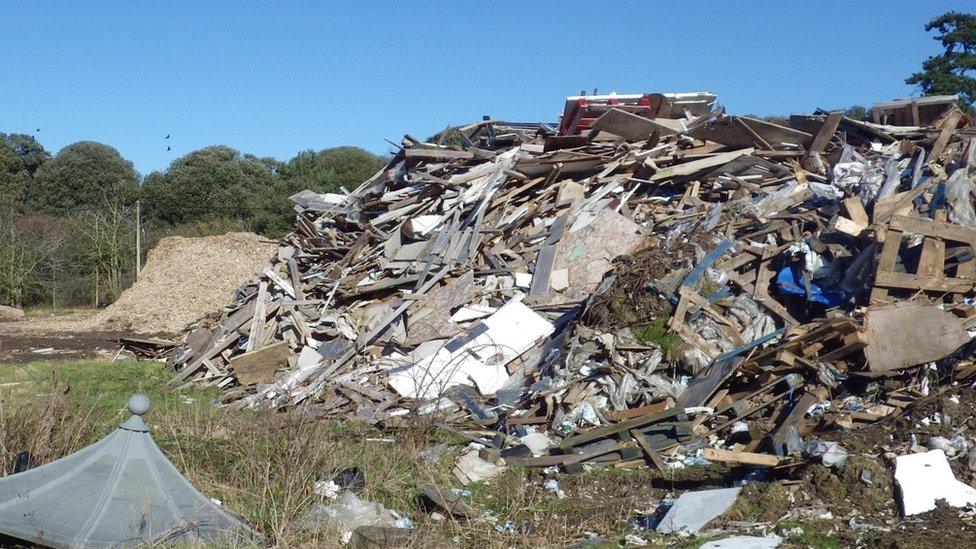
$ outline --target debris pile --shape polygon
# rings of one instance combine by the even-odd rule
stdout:
[[[286,407],[308,402],[320,417],[343,416],[393,426],[418,416],[437,416],[440,425],[469,425],[482,446],[459,464],[458,478],[484,478],[484,464],[506,463],[576,472],[599,465],[673,467],[712,462],[780,469],[811,460],[840,470],[848,452],[824,436],[900,416],[922,397],[976,374],[969,347],[976,316],[976,217],[970,173],[976,166],[973,120],[950,103],[926,105],[927,126],[894,126],[853,120],[836,111],[791,116],[787,124],[725,114],[712,93],[570,97],[560,124],[516,124],[487,120],[449,132],[462,146],[450,147],[406,137],[388,166],[349,194],[296,194],[297,224],[260,277],[242,287],[216,327],[194,327],[171,359],[178,380],[225,387],[225,401],[236,406]],[[907,105],[891,104],[884,115],[892,119]]]

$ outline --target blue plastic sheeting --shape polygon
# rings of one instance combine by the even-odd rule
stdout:
[[[700,277],[708,267],[733,247],[733,242],[729,240],[724,240],[714,249],[708,254],[691,270],[682,283],[682,286],[689,287],[693,287]]]
[[[798,275],[793,266],[787,266],[779,271],[776,280],[777,287],[785,294],[804,297],[810,302],[822,304],[828,307],[838,306],[846,302],[850,296],[845,292],[839,289],[822,286],[815,281],[811,282],[809,296],[803,278]]]

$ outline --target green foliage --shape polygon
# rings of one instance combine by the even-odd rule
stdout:
[[[373,174],[385,164],[385,160],[364,150],[353,147],[342,147],[320,151],[304,151],[286,163],[244,154],[225,146],[213,146],[190,153],[173,162],[167,171],[150,173],[142,184],[147,216],[173,226],[216,220],[237,220],[248,229],[265,235],[276,236],[286,232],[293,226],[294,214],[288,196],[305,189],[321,192],[337,192],[341,187],[354,188]]]
[[[341,188],[352,190],[373,175],[387,163],[386,159],[356,147],[337,147],[316,152],[309,150],[301,152],[281,167],[280,175],[282,183],[282,189],[291,194],[307,189],[320,193],[339,192]]]
[[[0,133],[0,140],[13,149],[21,160],[22,166],[29,177],[33,177],[39,167],[46,162],[51,159],[51,154],[31,135],[15,133],[13,134],[6,134]]]
[[[456,127],[450,127],[450,126],[441,131],[428,137],[425,141],[429,143],[433,143],[451,147],[458,147],[462,146],[462,140]]]
[[[135,257],[135,217],[133,208],[119,205],[97,208],[76,209],[66,214],[55,215],[9,210],[0,213],[0,303],[27,307],[45,303],[54,306],[79,305],[104,305],[114,300],[134,279]]]
[[[5,140],[0,140],[0,208],[10,207],[15,203],[20,201],[29,180],[20,158],[12,147]]]
[[[670,332],[667,326],[669,317],[659,317],[651,323],[638,328],[633,329],[634,336],[642,343],[656,345],[670,358],[676,358],[681,349],[681,339],[677,334]]]
[[[0,133],[0,208],[10,208],[21,203],[30,181],[37,169],[45,162],[50,159],[50,154],[31,136],[23,134],[9,134]]]
[[[274,193],[276,178],[277,162],[244,154],[225,146],[211,146],[188,154],[174,161],[165,173],[155,172],[146,177],[143,187],[147,217],[153,217],[173,225],[216,219],[250,219]]]
[[[112,148],[89,140],[64,147],[53,159],[33,137],[22,134],[0,134],[0,303],[25,306],[48,305],[53,306],[104,305],[114,300],[135,277],[135,199],[142,198],[142,256],[161,238],[169,235],[205,236],[233,231],[251,231],[273,237],[285,234],[294,226],[294,210],[288,196],[305,189],[327,193],[357,187],[387,163],[385,159],[353,146],[302,152],[288,162],[245,154],[225,146],[212,146],[190,153],[174,161],[167,170],[148,174],[139,189],[139,177],[131,164]]]
[[[854,105],[844,110],[844,116],[845,116],[854,120],[863,121],[872,121],[872,110],[860,105]]]
[[[0,303],[21,306],[28,304],[44,293],[43,283],[44,273],[50,272],[52,265],[52,253],[60,247],[54,228],[51,224],[30,220],[9,211],[0,215]]]
[[[64,147],[53,159],[40,165],[35,174],[34,182],[27,194],[28,203],[45,212],[67,212],[79,207],[107,204],[133,204],[139,193],[139,177],[131,162],[123,158],[117,150],[107,145],[91,141],[81,141]]]
[[[905,80],[907,84],[918,86],[925,95],[959,94],[961,106],[971,111],[976,100],[976,27],[976,15],[952,11],[934,19],[925,26],[926,31],[937,31],[936,40],[940,41],[944,49],[942,54],[930,57],[923,62],[922,71],[915,73]]]

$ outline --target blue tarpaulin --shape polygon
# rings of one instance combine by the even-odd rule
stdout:
[[[777,287],[785,294],[804,297],[811,302],[822,304],[828,307],[834,307],[846,302],[850,296],[845,292],[839,289],[822,286],[815,281],[811,281],[809,296],[805,284],[802,278],[793,266],[786,266],[779,271],[776,280]]]

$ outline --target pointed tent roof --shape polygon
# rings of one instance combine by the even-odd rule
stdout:
[[[249,539],[256,534],[248,526],[199,492],[187,481],[156,446],[141,416],[149,411],[150,401],[145,395],[135,395],[129,400],[128,409],[133,415],[107,437],[84,449],[34,469],[0,478],[0,533],[39,544],[59,548],[133,547],[149,544],[171,544],[197,541],[227,543]]]

